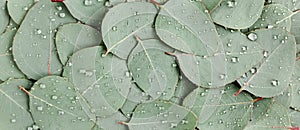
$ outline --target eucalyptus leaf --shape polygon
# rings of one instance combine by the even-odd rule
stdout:
[[[12,52],[11,52],[12,47],[12,43],[14,35],[16,34],[16,30],[12,31],[10,30],[0,35],[0,66],[1,64],[0,71],[0,79],[4,81],[10,78],[25,78],[24,74],[18,69],[13,59]]]
[[[74,53],[81,49],[94,46],[98,46],[102,40],[101,38],[101,34],[95,29],[89,26],[83,24],[77,23],[72,23],[70,24],[66,24],[62,26],[59,28],[55,38],[56,42],[55,41],[56,45],[60,60],[62,64],[65,64],[70,56]]]
[[[248,37],[249,39],[249,35],[256,36],[255,41],[260,44],[264,51],[264,58],[259,64],[254,67],[255,71],[245,74],[239,81],[241,87],[240,91],[245,90],[259,97],[272,97],[278,95],[284,91],[288,86],[295,64],[296,54],[296,49],[294,36],[285,30],[279,29],[261,29],[263,30],[258,30],[249,34]]]
[[[139,36],[142,39],[155,38],[156,36],[153,27],[152,27],[154,23],[154,19],[157,13],[157,10],[153,4],[145,2],[129,2],[127,3],[122,3],[115,6],[108,11],[103,19],[101,31],[103,38],[104,43],[107,48],[107,53],[111,52],[121,58],[126,59],[133,48],[135,47],[136,43],[135,35]]]
[[[253,104],[253,100],[249,94],[244,93],[236,97],[232,96],[238,89],[238,87],[234,85],[228,85],[224,88],[214,89],[210,89],[198,88],[193,92],[184,100],[183,105],[189,108],[196,113],[199,118],[198,123],[198,128],[201,129],[241,129],[246,126],[251,116],[251,105]]]
[[[250,30],[258,29],[263,28],[280,28],[285,29],[289,31],[291,30],[291,15],[294,13],[284,6],[280,4],[270,4],[265,6],[264,5],[263,11],[261,16],[250,28]]]
[[[298,127],[297,126],[299,127],[300,125],[300,112],[296,111],[291,111],[293,112],[290,112],[291,121],[291,125],[294,126]]]
[[[284,0],[273,0],[269,3],[276,3],[281,4],[285,6],[289,9],[294,12],[291,16],[290,16],[292,20],[291,19],[292,23],[291,31],[295,36],[296,40],[299,45],[300,41],[300,28],[299,24],[300,20],[300,15],[299,11],[300,7],[300,1],[298,0],[292,0],[288,1]]]
[[[181,77],[177,84],[174,95],[170,100],[171,101],[176,104],[182,105],[184,98],[188,95],[195,89],[197,88],[197,86],[190,82],[185,76],[181,76]]]
[[[54,34],[56,29],[61,25],[71,22],[75,22],[75,20],[70,16],[68,12],[61,3],[53,3],[47,0],[42,0],[37,3],[29,10],[16,34],[14,38],[13,45],[13,55],[16,61],[16,64],[25,75],[32,79],[38,79],[45,76],[50,75],[60,75],[62,71],[62,64],[60,63],[54,43]],[[56,10],[57,7],[62,7],[62,10]]]
[[[261,15],[265,1],[263,0],[223,0],[220,5],[220,6],[215,9],[211,14],[211,15],[213,19],[216,23],[226,27],[228,28],[239,29],[244,29],[249,27],[255,23]]]
[[[216,7],[217,9],[217,5],[218,7],[222,1],[223,0],[201,0],[201,2],[205,5],[207,9],[211,11],[215,9]]]
[[[75,87],[69,82],[64,78],[56,76],[48,76],[42,78],[36,82],[30,91],[30,110],[34,119],[36,123],[41,129],[46,130],[63,130],[67,129],[78,130],[85,130],[90,129],[94,126],[95,118],[97,117],[91,118],[88,117],[88,112],[83,109],[89,106],[83,103],[83,97],[75,91]]]
[[[77,1],[71,0],[64,0],[64,3],[72,15],[73,16],[81,21],[98,29],[100,29],[102,20],[107,9],[104,5],[104,4],[106,0],[75,0]]]
[[[118,124],[118,122],[123,122],[128,120],[127,118],[123,116],[120,112],[118,112],[113,115],[103,118],[97,118],[97,125],[98,125],[100,130],[111,130],[109,129],[114,130],[128,130],[128,127],[124,125]]]
[[[261,129],[268,130],[272,130],[276,129],[281,130],[285,130],[291,127],[290,117],[288,112],[288,108],[285,107],[279,103],[275,101],[272,105],[270,109],[264,114],[265,115],[258,118],[258,119],[254,121],[249,123],[244,129],[245,130]]]
[[[1,8],[0,15],[0,35],[3,31],[4,32],[5,29],[9,22],[9,17],[6,6],[6,0],[1,0],[0,3],[0,10]]]
[[[138,39],[138,45],[134,48],[129,56],[128,61],[128,67],[130,71],[133,75],[133,78],[142,90],[148,94],[153,98],[156,99],[158,98],[168,100],[173,96],[178,78],[179,75],[174,65],[176,65],[175,60],[170,56],[168,56],[164,53],[167,52],[173,51],[173,50],[160,41],[155,39],[146,40],[142,41],[143,40]]]
[[[18,24],[21,24],[22,21],[30,8],[35,4],[35,0],[22,0],[22,2],[21,2],[18,0],[7,0],[7,6],[8,12],[10,16],[13,20],[15,22]]]
[[[23,79],[11,79],[1,84],[0,85],[0,101],[2,104],[0,107],[1,110],[0,115],[0,129],[7,130],[21,130],[31,126],[34,123],[32,119],[29,111],[28,100],[28,96],[18,88],[21,86],[24,88],[28,89],[30,88],[32,84],[29,80]]]
[[[129,71],[126,65],[126,61],[118,58],[110,54],[106,57],[102,57],[103,52],[104,54],[104,49],[101,47],[95,46],[97,47],[92,47],[83,49],[73,54],[73,55],[68,62],[66,67],[65,67],[63,75],[69,79],[73,83],[80,94],[88,101],[90,105],[90,111],[100,117],[111,115],[121,108],[124,103],[129,92],[129,88],[131,87],[130,77],[126,77],[125,73]]]
[[[300,62],[298,61],[296,61],[296,65],[295,66],[293,75],[291,80],[292,94],[291,94],[292,96],[291,107],[297,110],[300,110],[300,101],[299,103],[300,95]]]
[[[175,104],[164,101],[153,101],[155,102],[146,103],[138,105],[133,114],[133,116],[128,123],[123,123],[128,126],[130,130],[138,130],[147,128],[148,129],[164,130],[169,129],[179,130],[188,129],[194,129],[197,123],[197,118],[194,113],[182,107]]]

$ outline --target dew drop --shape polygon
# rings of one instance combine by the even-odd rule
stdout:
[[[40,84],[39,87],[42,88],[46,88],[46,85],[44,84]]]
[[[279,81],[277,80],[272,80],[271,83],[272,86],[278,86],[279,85]]]
[[[63,18],[67,15],[65,13],[59,13],[59,17]]]
[[[43,107],[42,106],[38,106],[37,109],[38,111],[42,111],[43,109]]]
[[[232,59],[231,57],[231,62],[235,63],[238,62],[239,62],[239,61],[238,57],[233,57]]]
[[[220,76],[219,74],[219,78],[222,80],[224,80],[226,76],[225,74],[221,74]]]
[[[255,33],[251,33],[247,36],[249,40],[253,41],[257,40],[258,37]]]
[[[90,0],[85,0],[84,3],[84,5],[89,6],[93,4],[94,3]]]
[[[50,98],[54,100],[58,99],[59,98],[55,95],[54,95]]]
[[[10,119],[11,123],[15,123],[16,121],[16,119],[11,119],[11,121]]]
[[[117,27],[115,26],[113,26],[112,29],[113,31],[117,31]]]
[[[236,6],[237,4],[237,2],[232,0],[228,1],[227,2],[227,6],[230,8],[232,8]]]
[[[266,57],[264,58],[268,57],[268,51],[263,51],[263,57]]]

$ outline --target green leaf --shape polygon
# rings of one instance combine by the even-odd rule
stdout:
[[[123,122],[128,120],[127,118],[123,116],[120,112],[118,112],[113,115],[103,118],[97,118],[97,124],[100,130],[128,130],[128,127],[124,125],[118,124],[119,122]]]
[[[291,121],[291,125],[296,127],[300,127],[300,112],[296,111],[291,111],[293,112],[290,112]]]
[[[260,44],[254,41],[249,40],[246,35],[238,31],[234,31],[224,30],[225,29],[219,27],[218,30],[221,39],[223,44],[224,51],[226,55],[226,70],[224,74],[220,74],[219,78],[221,78],[226,81],[225,83],[227,84],[232,82],[239,78],[246,72],[249,70],[253,71],[253,67],[263,59],[263,50],[260,45]]]
[[[137,84],[142,90],[148,94],[154,99],[161,98],[159,99],[164,99],[168,100],[173,96],[175,89],[176,84],[178,80],[178,72],[174,65],[176,65],[175,60],[170,56],[168,56],[164,53],[174,50],[169,47],[165,45],[160,41],[155,39],[146,40],[142,41],[138,38],[138,45],[134,48],[129,56],[128,61],[128,67],[130,71],[133,75],[133,78]]]
[[[290,117],[288,112],[288,108],[285,107],[281,104],[275,101],[273,103],[267,112],[262,116],[261,116],[256,120],[249,123],[244,129],[245,130],[252,130],[256,129],[267,130],[275,130],[273,129],[280,130],[286,130],[291,127]]]
[[[201,2],[205,5],[207,9],[211,11],[217,8],[217,6],[219,6],[222,1],[223,0],[201,0]]]
[[[297,61],[295,66],[293,75],[291,80],[292,94],[291,94],[292,96],[291,107],[297,110],[300,110],[300,101],[299,103],[300,95],[300,62],[298,61]]]
[[[109,55],[105,57],[102,57],[102,53],[104,53],[104,48],[95,46],[97,47],[92,47],[81,50],[73,54],[73,55],[68,62],[66,67],[65,67],[63,75],[69,79],[73,83],[80,94],[89,102],[90,106],[90,111],[100,117],[111,115],[117,112],[118,109],[121,108],[124,103],[129,92],[129,89],[131,85],[131,78],[126,76],[126,72],[128,72],[125,59],[124,61],[112,55]]]
[[[180,104],[182,104],[185,97],[190,94],[193,90],[197,88],[197,86],[190,82],[186,77],[182,76],[181,75],[179,82],[177,84],[174,95],[173,96],[170,100],[171,101],[176,104],[182,105]]]
[[[261,15],[265,1],[263,0],[223,0],[220,5],[220,6],[215,9],[212,13],[211,15],[213,19],[216,23],[226,27],[228,28],[239,29],[244,29],[249,27],[255,23]]]
[[[255,41],[260,44],[264,51],[264,59],[257,65],[252,69],[255,69],[254,73],[249,72],[244,75],[239,81],[239,82],[242,87],[240,91],[244,90],[248,91],[256,96],[261,97],[272,97],[278,95],[284,91],[288,86],[294,68],[296,56],[296,49],[294,36],[285,30],[279,29],[264,29],[249,33],[248,38],[255,37]]]
[[[3,31],[4,32],[5,29],[9,22],[9,17],[6,6],[6,0],[1,0],[0,3],[0,9],[1,7],[0,16],[0,35]]]
[[[272,0],[271,3],[276,3],[281,4],[285,6],[289,9],[291,10],[289,11],[294,11],[294,13],[290,16],[292,16],[291,18],[292,24],[291,31],[295,36],[297,43],[300,43],[300,25],[299,27],[300,15],[299,11],[300,7],[300,1],[294,0],[287,1],[285,0]]]
[[[107,53],[111,52],[121,58],[126,59],[133,48],[135,47],[136,43],[135,35],[137,35],[143,39],[154,38],[157,36],[154,33],[154,29],[151,27],[154,23],[154,19],[157,13],[157,9],[153,4],[145,2],[130,2],[126,3],[122,3],[115,6],[108,11],[103,20],[102,25],[102,30],[101,30],[103,38],[104,43],[107,48]]]
[[[60,62],[55,48],[54,41],[54,34],[56,29],[61,25],[71,22],[75,22],[75,20],[70,16],[68,12],[61,3],[53,3],[47,0],[42,0],[35,4],[28,12],[16,34],[14,38],[13,45],[13,55],[20,70],[29,78],[36,79],[36,80],[47,75],[60,75],[62,70],[62,66]],[[56,7],[62,7],[62,10],[57,10]]]
[[[1,64],[0,71],[0,79],[4,81],[10,78],[23,78],[25,77],[23,73],[18,69],[13,59],[11,47],[12,45],[13,38],[16,33],[15,29],[14,31],[9,30],[4,33],[0,35],[0,66]]]
[[[261,16],[250,28],[250,30],[258,29],[263,28],[281,28],[285,29],[289,31],[291,28],[291,18],[290,18],[293,13],[289,9],[284,6],[280,4],[272,4],[264,6],[263,11]]]
[[[168,45],[174,48],[183,52],[188,53],[199,55],[211,55],[215,52],[220,51],[218,47],[220,41],[214,25],[211,20],[204,11],[204,7],[200,6],[195,2],[191,2],[188,0],[170,0],[162,6],[158,15],[156,19],[155,26],[156,31],[161,40],[165,42]]]
[[[46,130],[62,129],[85,130],[90,129],[93,127],[96,117],[90,118],[87,116],[91,113],[85,109],[89,107],[86,103],[85,105],[84,98],[80,94],[75,91],[75,87],[69,82],[64,78],[56,76],[48,76],[42,78],[36,82],[30,91],[30,110],[34,119],[36,123],[41,129]]]
[[[233,84],[225,86],[225,88],[211,89],[204,89],[200,87],[193,92],[184,100],[183,104],[197,114],[199,118],[198,127],[200,129],[242,129],[247,124],[250,119],[251,111],[251,105],[253,104],[253,100],[249,94],[244,93],[236,97],[232,96],[239,88]]]
[[[8,12],[10,16],[13,20],[15,22],[18,24],[21,24],[22,21],[30,8],[34,5],[36,1],[34,0],[22,0],[22,2],[21,2],[18,0],[7,0],[7,6]]]
[[[124,124],[128,125],[129,129],[132,130],[138,130],[147,128],[148,129],[164,130],[169,129],[180,130],[187,129],[189,130],[194,129],[197,123],[197,118],[194,113],[182,107],[175,104],[164,101],[153,101],[155,102],[146,103],[138,105],[133,114],[133,116],[129,122]]]
[[[77,23],[73,23],[69,24],[66,24],[59,28],[55,38],[56,40],[56,45],[59,56],[60,59],[62,64],[65,64],[70,56],[74,53],[81,49],[85,48],[99,45],[102,40],[101,38],[101,34],[95,29],[89,26],[83,24]]]
[[[23,79],[11,79],[1,84],[0,85],[0,101],[2,105],[0,107],[1,110],[0,115],[0,129],[5,130],[22,130],[30,126],[34,123],[29,112],[28,100],[28,96],[18,88],[21,86],[27,89],[29,89],[32,85],[30,81]]]
[[[102,20],[107,9],[104,5],[104,4],[106,0],[82,0],[78,1],[70,0],[64,0],[64,3],[72,15],[73,16],[77,19],[81,21],[98,29],[100,29]]]

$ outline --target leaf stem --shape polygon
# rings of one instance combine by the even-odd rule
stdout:
[[[242,92],[243,88],[239,89],[236,93],[235,91],[234,96],[236,96],[236,97]]]
[[[117,122],[117,124],[125,125],[129,125],[125,122]]]
[[[300,56],[298,57],[296,57],[296,61],[300,60]]]
[[[161,8],[162,6],[162,5],[154,0],[150,0],[150,2]]]
[[[257,102],[263,100],[263,98],[261,97],[254,99],[253,102]]]
[[[21,90],[26,93],[26,94],[30,96],[32,94],[23,87],[22,86],[18,86],[20,90]]]

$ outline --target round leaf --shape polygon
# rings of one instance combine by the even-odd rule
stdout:
[[[21,86],[27,89],[29,89],[32,85],[30,81],[23,79],[12,79],[0,84],[0,101],[2,104],[0,107],[1,110],[0,115],[0,129],[5,130],[13,130],[11,129],[17,130],[21,130],[26,128],[30,126],[34,123],[29,112],[28,100],[28,96],[18,88]]]
[[[296,49],[294,36],[285,30],[279,29],[270,29],[266,30],[258,30],[250,34],[257,36],[256,42],[259,43],[264,50],[264,58],[259,64],[254,67],[255,71],[252,73],[246,73],[239,81],[242,87],[240,90],[244,90],[248,91],[256,96],[261,97],[272,97],[278,95],[284,91],[288,86],[294,68],[296,56]]]
[[[131,130],[138,130],[147,128],[150,129],[162,130],[171,129],[177,130],[190,129],[188,130],[194,129],[197,123],[197,118],[194,113],[191,112],[182,107],[168,102],[162,101],[153,101],[155,102],[146,103],[138,105],[133,114],[133,116],[129,122],[130,123],[125,123],[129,128]]]
[[[63,7],[61,3],[53,3],[47,0],[41,0],[32,7],[28,12],[16,34],[14,38],[13,45],[13,54],[17,64],[21,71],[29,77],[27,78],[38,79],[47,75],[60,75],[62,70],[62,65],[59,60],[55,47],[53,37],[54,39],[54,34],[57,27],[65,23],[72,22],[76,22],[69,14],[67,10]],[[57,10],[56,7],[62,7],[62,10]]]
[[[23,78],[25,77],[23,73],[18,69],[13,59],[12,53],[11,50],[13,48],[11,48],[14,35],[16,34],[16,31],[6,31],[6,32],[0,35],[0,66],[1,64],[0,71],[0,79],[4,81],[10,78]]]
[[[81,49],[85,48],[99,45],[102,40],[101,38],[101,34],[95,29],[89,26],[83,24],[77,23],[73,23],[69,24],[66,24],[59,28],[55,38],[56,40],[56,45],[59,56],[60,59],[62,64],[65,64],[70,56],[74,53]]]
[[[152,40],[147,40],[143,41],[139,40],[138,45],[133,50],[129,56],[128,61],[128,66],[130,71],[133,75],[133,78],[137,84],[142,90],[148,94],[154,99],[160,98],[168,100],[173,96],[175,89],[176,84],[178,80],[178,73],[176,68],[174,67],[175,61],[171,56],[168,56],[164,53],[172,51],[172,49],[165,45],[160,41],[155,39],[150,39]]]
[[[73,54],[66,66],[63,75],[69,79],[75,86],[76,88],[89,103],[90,105],[90,111],[100,117],[105,116],[111,115],[116,112],[121,108],[124,103],[129,92],[129,89],[131,85],[130,78],[125,76],[128,71],[125,60],[122,60],[112,55],[109,55],[105,57],[102,57],[102,53],[104,53],[104,48],[95,46],[97,47],[92,47],[81,50]]]
[[[72,15],[73,16],[78,19],[89,25],[93,26],[96,28],[100,29],[101,23],[105,13],[107,10],[107,9],[104,5],[104,4],[106,0],[75,0],[77,1],[71,0],[64,0],[64,3]]]
[[[22,2],[21,2],[18,0],[7,0],[7,4],[8,12],[10,16],[13,20],[15,22],[18,24],[22,24],[21,23],[29,9],[34,5],[35,0],[22,0]]]
[[[39,79],[34,85],[31,89],[30,94],[30,110],[34,119],[36,123],[40,128],[44,130],[64,129],[81,130],[85,130],[90,129],[95,125],[91,120],[95,121],[95,117],[90,119],[87,115],[88,111],[84,109],[90,106],[84,103],[84,99],[80,94],[76,92],[74,86],[69,82],[65,79],[57,76],[49,76]]]
[[[0,10],[1,8],[0,15],[0,34],[4,31],[9,22],[9,17],[6,6],[6,0],[1,0],[0,3]]]
[[[211,15],[213,19],[216,23],[226,27],[228,28],[239,29],[244,29],[249,27],[255,23],[261,15],[265,1],[263,0],[223,0],[220,5],[220,6],[215,9],[212,13]]]
[[[111,52],[119,57],[123,59],[127,58],[130,52],[136,44],[135,35],[137,35],[143,39],[154,38],[156,37],[154,33],[154,29],[152,27],[155,17],[157,13],[157,10],[153,4],[145,2],[130,2],[126,3],[122,3],[115,6],[108,11],[103,20],[102,24],[102,28],[101,33],[102,31],[103,40],[107,48],[107,52],[105,53]]]

